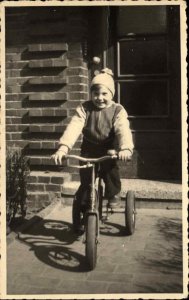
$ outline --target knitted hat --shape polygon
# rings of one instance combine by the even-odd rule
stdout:
[[[91,83],[91,87],[95,85],[103,85],[110,90],[113,96],[114,96],[115,92],[115,88],[114,81],[112,75],[113,77],[113,73],[112,70],[111,70],[107,68],[103,69],[102,69],[99,74],[96,75],[93,79]]]

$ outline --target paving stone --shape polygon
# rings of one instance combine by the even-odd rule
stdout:
[[[93,271],[88,277],[88,280],[92,281],[94,280],[102,282],[127,282],[132,280],[130,279],[134,276],[131,274],[117,274],[105,272],[104,273],[102,272]]]
[[[90,294],[88,293],[100,294],[107,293],[108,283],[107,283],[96,281],[88,282],[90,281],[81,281],[69,280],[65,281],[66,280],[62,281],[58,287],[60,287],[61,286],[64,291],[65,288],[65,291],[71,290],[73,294],[78,293],[84,294],[86,293]]]
[[[16,284],[8,283],[7,288],[7,294],[10,295],[8,294],[15,295],[26,294],[30,294],[30,287],[28,285],[22,284],[18,284],[20,285]]]
[[[34,276],[31,274],[25,274],[23,273],[17,277],[15,281],[15,285],[22,283],[24,285],[30,286],[31,284],[31,282],[34,286],[38,286],[46,288],[46,287],[49,288],[49,286],[55,286],[59,284],[59,280],[56,278],[51,279],[53,278],[44,277],[36,275]]]
[[[162,274],[154,275],[150,274],[143,276],[139,274],[135,274],[133,278],[133,286],[136,287],[136,292],[140,293],[144,291],[154,293],[166,293],[164,292],[171,293],[169,292],[176,293],[181,293],[182,291],[182,277],[181,277],[176,274],[169,274],[169,276],[166,275],[168,274]]]
[[[130,282],[126,282],[124,283],[112,283],[109,285],[107,293],[115,294],[134,293],[136,292],[133,288]],[[124,295],[121,295],[120,298],[124,299]]]
[[[173,293],[182,293],[182,256],[181,211],[169,211],[162,209],[160,210],[140,209],[137,218],[136,230],[133,236],[125,236],[122,231],[123,227],[123,216],[117,213],[112,215],[110,220],[101,231],[96,270],[88,271],[85,256],[85,246],[82,242],[83,236],[73,235],[71,222],[72,218],[72,208],[63,206],[59,204],[43,219],[24,234],[20,234],[20,240],[16,240],[9,245],[7,258],[8,266],[8,287],[9,294],[15,294],[19,293],[28,295],[39,294],[88,294],[137,293]]]

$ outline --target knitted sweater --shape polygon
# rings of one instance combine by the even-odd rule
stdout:
[[[60,146],[65,144],[71,150],[80,134],[83,133],[83,137],[89,141],[95,144],[102,145],[110,141],[115,141],[118,145],[118,150],[127,149],[133,151],[133,141],[128,119],[128,116],[123,106],[112,101],[109,107],[101,109],[96,108],[92,101],[86,101],[77,108],[75,113],[59,141]]]

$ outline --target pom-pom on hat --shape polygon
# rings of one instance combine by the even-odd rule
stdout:
[[[91,83],[91,87],[95,85],[103,85],[110,90],[113,96],[114,96],[115,92],[115,86],[113,77],[113,73],[111,69],[105,68],[106,69],[102,69],[93,79]]]

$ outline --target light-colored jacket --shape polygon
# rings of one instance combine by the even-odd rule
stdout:
[[[84,138],[95,144],[102,145],[106,143],[111,140],[114,140],[117,145],[118,150],[129,149],[132,153],[134,146],[127,113],[123,107],[123,106],[112,101],[110,106],[100,110],[95,107],[92,101],[87,101],[76,108],[75,113],[59,141],[59,145],[66,145],[71,150],[73,146],[81,133],[83,133]]]

